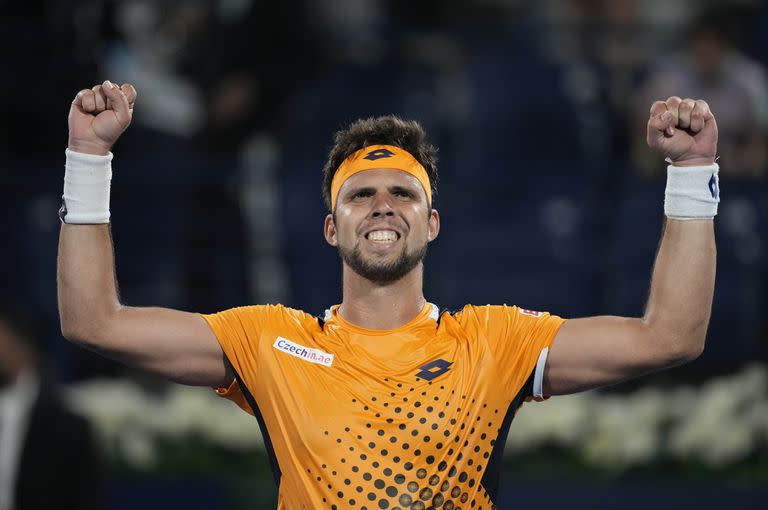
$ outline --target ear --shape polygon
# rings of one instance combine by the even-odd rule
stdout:
[[[327,242],[332,246],[338,246],[337,232],[334,220],[332,214],[328,214],[325,218],[324,223],[324,236]]]
[[[438,236],[440,229],[440,219],[438,211],[436,209],[432,209],[430,215],[428,222],[428,241],[432,241]]]

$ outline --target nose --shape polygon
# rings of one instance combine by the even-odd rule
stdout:
[[[374,199],[373,206],[371,214],[372,217],[387,216],[394,216],[394,210],[391,203],[390,198],[387,193],[377,193]]]

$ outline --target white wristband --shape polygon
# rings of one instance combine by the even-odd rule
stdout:
[[[669,165],[668,169],[664,208],[666,217],[673,219],[712,219],[717,214],[718,204],[720,200],[718,172],[720,167],[716,163],[706,166],[680,167]]]
[[[110,217],[109,204],[112,172],[111,167],[112,153],[102,156],[79,153],[66,149],[66,157],[64,187],[61,207],[59,214],[61,221],[68,224],[104,224],[109,223]]]

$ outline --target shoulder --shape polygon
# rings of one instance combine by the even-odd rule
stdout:
[[[486,320],[491,318],[508,314],[516,314],[520,308],[514,305],[510,306],[505,304],[499,305],[488,304],[482,305],[466,304],[459,310],[450,314],[459,321],[471,321]]]
[[[304,325],[310,324],[315,325],[319,325],[319,321],[318,317],[303,310],[289,307],[279,304],[275,305],[265,305],[273,308],[271,309],[271,313],[285,321],[287,321]]]
[[[466,304],[460,308],[454,311],[444,310],[440,316],[440,324],[445,327],[449,327],[452,325],[466,331],[484,331],[505,320],[513,317],[516,312],[517,307],[504,305],[493,305],[489,304],[483,305]]]
[[[480,305],[467,304],[460,310],[450,314],[455,320],[461,324],[475,324],[479,326],[491,326],[501,323],[514,323],[534,321],[551,317],[556,317],[545,311],[539,311],[523,308],[517,305],[509,305],[505,304],[497,305],[490,304]]]
[[[290,318],[301,320],[315,319],[315,317],[302,310],[289,307],[279,303],[276,304],[245,305],[231,308],[220,312],[208,315],[225,315],[251,317],[259,316],[263,317]]]
[[[271,326],[290,326],[306,328],[319,327],[318,318],[302,310],[293,308],[280,304],[264,304],[262,305],[248,305],[233,308],[216,313],[202,316],[211,324],[228,324],[241,326],[245,328],[254,327],[260,328]]]

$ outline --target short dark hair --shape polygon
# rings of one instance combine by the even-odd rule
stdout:
[[[409,152],[424,168],[429,178],[433,202],[437,193],[438,176],[437,167],[437,148],[427,142],[425,129],[415,120],[404,120],[394,115],[355,120],[345,128],[335,133],[334,138],[334,145],[329,153],[327,161],[323,169],[323,184],[322,189],[324,201],[329,211],[333,213],[331,202],[331,186],[333,178],[339,166],[348,156],[364,147],[372,145],[391,145],[399,147]]]

